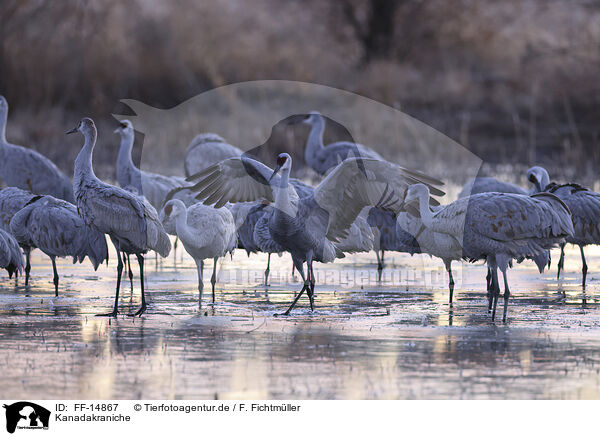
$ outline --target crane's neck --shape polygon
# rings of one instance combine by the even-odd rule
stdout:
[[[324,149],[323,138],[325,123],[323,117],[318,117],[311,127],[311,130],[309,134],[305,150],[305,160],[309,166],[315,168],[313,162],[315,162],[319,153]]]
[[[130,176],[139,173],[140,170],[135,167],[132,158],[132,149],[134,142],[134,138],[133,134],[127,132],[121,135],[121,140],[117,162],[117,179],[120,185],[124,187],[133,184],[132,180],[130,180]]]
[[[7,110],[4,110],[0,111],[0,144],[4,144],[7,142],[6,139],[6,132],[7,118],[8,112]]]
[[[293,199],[290,190],[294,189],[289,183],[289,178],[290,168],[282,169],[282,173],[278,183],[273,186],[275,201],[275,206],[276,212],[283,212],[288,215],[293,217],[296,216],[298,207],[297,202],[297,195],[295,195]]]
[[[536,192],[541,192],[545,191],[547,186],[550,182],[549,178],[549,174],[544,170],[541,175],[541,180],[537,183],[535,184]]]
[[[177,215],[175,220],[176,230],[177,235],[182,241],[186,241],[193,240],[194,236],[187,224],[187,209],[181,213]]]
[[[83,133],[85,140],[84,144],[75,161],[74,178],[74,184],[77,184],[87,177],[97,178],[96,177],[93,171],[92,160],[93,151],[97,135],[95,131],[84,131]]]
[[[429,194],[424,191],[420,191],[418,198],[419,206],[419,210],[423,224],[430,230],[436,230],[436,223],[434,219],[434,215],[429,206]]]

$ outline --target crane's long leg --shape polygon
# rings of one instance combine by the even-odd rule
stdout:
[[[304,292],[308,289],[310,285],[307,279],[303,269],[302,262],[299,262],[293,259],[295,267],[300,274],[303,280],[303,286],[300,292],[299,292],[290,306],[283,315],[287,316],[295,306],[298,301]]]
[[[264,274],[265,274],[265,282],[264,286],[266,287],[269,286],[268,283],[268,279],[270,271],[270,265],[271,253],[268,253],[268,258],[267,267]]]
[[[203,281],[203,266],[204,268],[203,260],[196,260],[196,263],[198,275],[198,280],[199,302],[199,307],[203,306],[202,305],[202,301],[203,289],[204,286]]]
[[[582,283],[582,287],[584,291],[586,287],[586,278],[588,269],[585,257],[583,245],[580,245],[580,249],[582,260],[582,276],[583,274]]]
[[[30,254],[31,250],[29,248],[24,250],[25,252],[26,259],[25,274],[25,286],[28,286],[29,282],[31,266],[30,259]]]
[[[212,299],[213,305],[215,302],[215,293],[216,275],[216,271],[217,267],[218,257],[213,258],[213,272],[211,277],[212,293]]]
[[[563,243],[564,244],[560,244],[561,253],[560,258],[558,264],[557,281],[560,277],[560,273],[564,266],[564,250],[565,244]]]
[[[507,310],[508,301],[510,296],[510,292],[507,277],[507,271],[504,269],[502,272],[505,286],[504,297],[504,303],[503,318],[503,322],[506,322]]]
[[[378,250],[374,250],[376,251],[378,266],[377,268],[378,272],[378,281],[381,281],[382,277],[382,273],[384,268],[384,250],[381,250],[381,255],[380,255]]]
[[[492,282],[494,287],[493,298],[492,317],[492,321],[496,320],[495,319],[496,310],[498,301],[499,293],[500,293],[498,276],[497,272],[497,268],[495,265],[492,269]]]
[[[491,313],[493,305],[495,288],[494,289],[493,276],[492,270],[488,265],[488,273],[486,277],[487,285],[488,307],[488,313]]]
[[[144,278],[144,258],[142,254],[136,254],[138,260],[140,272],[141,296],[142,300],[141,302],[141,306],[134,314],[130,314],[130,316],[140,316],[146,311],[147,305],[145,297]]]
[[[55,260],[55,256],[51,256],[51,258],[53,269],[53,276],[54,274],[53,280],[55,288],[55,296],[58,297],[58,288],[59,278],[58,274]]]
[[[127,262],[128,276],[130,281],[130,285],[131,293],[133,293],[133,274],[130,262],[130,256],[128,255],[126,255]],[[125,257],[125,253],[123,253],[124,255]]]
[[[314,287],[315,283],[314,274],[312,266],[312,260],[310,260],[307,264],[308,281],[309,283],[307,290],[307,293],[309,297],[309,299],[311,311],[314,311]]]
[[[491,310],[491,272],[488,266],[487,270],[486,281],[486,286],[487,294],[489,305],[488,310]]]
[[[453,301],[453,294],[455,282],[454,281],[452,272],[451,267],[451,261],[445,261],[445,266],[449,276],[449,304],[452,305]]]
[[[114,306],[112,312],[104,314],[98,314],[95,316],[105,316],[116,317],[118,313],[119,291],[120,289],[121,277],[123,269],[123,261],[120,255],[120,248],[118,243],[111,239],[117,254],[118,265],[117,266],[117,281]]]

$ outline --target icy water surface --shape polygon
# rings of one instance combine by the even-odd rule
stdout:
[[[400,254],[386,255],[387,266],[381,285],[377,281],[373,254],[350,256],[331,265],[317,264],[317,310],[310,314],[304,296],[291,317],[274,317],[288,306],[301,283],[291,280],[291,263],[288,255],[271,259],[273,285],[266,289],[260,285],[267,256],[247,256],[241,251],[222,261],[215,305],[209,304],[212,261],[206,261],[204,305],[199,309],[194,262],[180,251],[156,264],[152,253],[146,262],[149,311],[140,319],[125,316],[140,303],[137,279],[132,296],[127,279],[124,283],[119,317],[115,320],[93,316],[112,309],[115,281],[115,256],[95,273],[88,262],[75,266],[64,260],[59,263],[60,297],[54,298],[50,260],[37,251],[33,257],[32,283],[28,289],[4,277],[0,281],[0,387],[2,398],[127,399],[282,399],[563,399],[600,398],[600,329],[599,306],[600,251],[588,247],[589,281],[585,294],[579,285],[581,264],[578,249],[567,250],[567,277],[556,283],[556,267],[540,276],[532,264],[517,265],[509,274],[513,296],[510,303],[508,323],[492,323],[486,309],[484,265],[457,266],[455,304],[449,308],[445,274],[440,260]]]

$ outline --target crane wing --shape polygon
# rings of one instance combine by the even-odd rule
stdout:
[[[347,231],[365,206],[382,206],[397,212],[401,210],[408,186],[417,183],[423,183],[428,186],[433,195],[443,195],[445,193],[432,185],[443,185],[440,181],[415,171],[407,170],[390,162],[374,159],[355,158],[345,160],[334,169],[327,176],[315,189],[314,197],[317,204],[328,212],[329,216],[327,235],[329,239],[336,241],[341,237],[347,236]]]
[[[77,200],[77,205],[79,213],[87,224],[93,226],[103,233],[112,234],[131,241],[138,247],[145,247],[147,225],[144,212],[145,206],[143,200],[139,197],[122,189],[107,184],[103,184],[89,190],[92,194]]]
[[[203,200],[205,204],[213,204],[218,208],[229,202],[233,203],[260,200],[274,201],[274,196],[272,188],[269,182],[273,170],[255,159],[246,155],[224,160],[202,171],[187,178],[187,182],[198,180],[196,184],[189,189],[198,193],[196,198]],[[276,175],[272,180],[277,181],[280,177]]]

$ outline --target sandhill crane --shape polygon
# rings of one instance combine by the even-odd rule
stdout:
[[[160,210],[164,203],[169,192],[174,189],[185,185],[184,179],[180,177],[169,177],[158,174],[140,170],[134,165],[131,154],[134,143],[134,129],[130,120],[120,120],[120,126],[114,131],[121,136],[121,139],[116,168],[118,182],[122,188],[127,188],[132,189],[139,195],[143,195],[156,210]]]
[[[398,216],[396,222],[397,240],[404,241],[404,245],[407,249],[397,251],[405,251],[411,254],[416,253],[428,254],[440,258],[443,262],[449,278],[449,304],[452,305],[454,288],[455,284],[451,267],[451,262],[462,259],[462,247],[456,238],[448,234],[436,232],[425,226],[420,217],[417,217],[407,212],[401,212]]]
[[[323,135],[325,127],[325,119],[319,112],[313,111],[301,122],[311,126],[305,149],[305,160],[308,165],[319,174],[323,175],[336,166],[343,160],[354,157],[359,157],[377,159],[383,159],[378,153],[360,144],[349,142],[336,142],[325,146],[323,142]]]
[[[7,270],[10,279],[14,275],[12,274],[21,273],[25,265],[22,252],[15,238],[9,233],[1,229],[0,230],[0,268]]]
[[[527,179],[535,185],[531,190],[527,190],[517,185],[511,183],[500,181],[491,177],[479,177],[469,180],[458,195],[458,198],[462,198],[480,193],[491,192],[512,193],[525,195],[539,192],[543,190],[540,186],[546,186],[549,182],[548,174],[545,169],[535,165],[527,170]]]
[[[301,275],[304,282],[302,289],[285,314],[289,314],[302,294],[306,291],[313,309],[314,275],[312,269],[313,261],[332,262],[340,251],[334,244],[342,237],[347,236],[348,230],[365,206],[383,206],[399,209],[407,188],[412,183],[424,182],[434,184],[443,184],[423,174],[401,168],[390,163],[374,159],[348,159],[335,168],[315,189],[311,197],[299,198],[293,186],[289,182],[292,160],[288,154],[282,152],[277,159],[277,165],[274,170],[247,156],[227,159],[187,179],[198,181],[193,189],[199,191],[198,198],[204,200],[205,204],[215,204],[217,208],[228,202],[266,200],[274,203],[274,211],[268,222],[268,228],[273,240],[291,254],[294,265]],[[304,274],[303,265],[307,262],[307,275]],[[443,193],[432,187],[434,194]]]
[[[246,250],[247,254],[261,252],[267,253],[267,266],[264,273],[265,279],[264,285],[268,287],[268,279],[270,272],[270,266],[271,254],[276,253],[280,254],[285,250],[275,242],[264,225],[268,220],[273,210],[271,206],[264,202],[252,202],[250,203],[238,203],[231,205],[230,209],[234,217],[238,234],[238,245]],[[290,183],[294,188],[299,197],[302,198],[312,195],[314,191],[313,187],[297,179],[290,178]],[[263,226],[257,227],[258,221],[263,220]]]
[[[234,217],[237,230],[238,240],[238,246],[246,251],[247,254],[262,252],[267,253],[267,266],[264,273],[265,279],[264,285],[268,287],[268,281],[270,270],[270,264],[271,254],[276,253],[281,253],[285,250],[278,244],[274,242],[267,228],[267,234],[262,227],[257,228],[257,222],[266,216],[267,222],[273,207],[267,203],[261,202],[253,202],[249,203],[236,203],[232,205],[231,211]]]
[[[29,203],[36,195],[16,187],[7,187],[0,191],[0,228],[11,234],[10,223],[14,215]],[[29,285],[29,280],[31,268],[30,257],[30,247],[26,246],[22,246],[26,258],[25,271],[25,285]]]
[[[58,296],[58,290],[59,278],[55,261],[56,257],[72,256],[74,262],[83,262],[86,256],[90,259],[95,271],[104,260],[108,259],[108,250],[105,235],[86,226],[77,212],[77,208],[71,203],[49,196],[37,197],[13,216],[10,224],[11,232],[22,247],[28,247],[28,252],[35,248],[39,248],[42,252],[51,258],[54,276],[55,295]]]
[[[281,253],[286,250],[275,241],[269,228],[269,222],[275,210],[273,206],[260,202],[253,203],[235,203],[232,208],[238,230],[238,242],[240,247],[245,249],[247,253],[263,252],[268,254],[267,267],[265,271],[265,286],[268,286],[268,280],[270,269],[270,258],[272,253]],[[343,257],[342,252],[353,253],[368,251],[373,249],[374,238],[372,230],[366,221],[365,214],[369,209],[365,209],[351,225],[346,236],[339,238],[339,241],[334,243],[339,257]]]
[[[398,233],[396,229],[396,216],[393,212],[379,208],[371,208],[368,213],[367,222],[371,226],[374,236],[374,250],[377,256],[378,270],[378,277],[380,281],[384,267],[384,255],[385,251],[404,251],[402,244],[396,237]]]
[[[35,197],[36,195],[16,187],[8,187],[0,190],[0,228],[10,233],[10,222],[13,216]]]
[[[528,257],[547,259],[548,250],[573,234],[573,225],[568,207],[555,195],[547,193],[535,194],[531,196],[506,193],[482,193],[463,198],[440,208],[434,213],[428,206],[429,188],[424,185],[415,185],[410,187],[405,199],[406,203],[417,200],[420,213],[424,226],[433,231],[450,235],[460,243],[463,249],[463,257],[472,260],[485,259],[492,270],[492,283],[494,290],[492,309],[492,319],[494,319],[499,292],[497,269],[501,269],[505,284],[503,321],[506,320],[507,305],[510,293],[506,273],[510,260]]]
[[[93,171],[92,158],[97,136],[97,132],[94,122],[89,118],[83,118],[77,127],[69,130],[67,134],[79,131],[85,138],[84,144],[75,161],[74,180],[74,189],[78,213],[86,224],[95,230],[109,235],[116,250],[118,262],[117,271],[117,284],[113,311],[104,315],[115,317],[118,313],[118,299],[123,263],[120,253],[135,254],[139,262],[142,300],[140,309],[132,315],[142,315],[147,307],[145,296],[143,267],[144,263],[144,254],[149,250],[154,250],[163,257],[168,256],[171,248],[170,241],[161,224],[155,209],[141,198],[123,189],[103,182],[97,178]]]
[[[535,166],[528,169],[526,174],[528,181],[533,184],[530,194],[534,193],[538,193],[544,191],[547,186],[550,182],[548,172],[543,167]]]
[[[229,144],[219,135],[212,133],[204,133],[196,136],[190,143],[186,151],[184,163],[185,173],[186,177],[199,172],[221,161],[229,158],[241,156],[243,152],[238,148]]]
[[[227,208],[223,207],[217,209],[198,203],[187,208],[182,201],[176,199],[168,201],[163,209],[165,217],[169,217],[175,221],[176,232],[184,247],[196,262],[198,277],[199,305],[201,306],[203,289],[203,275],[204,259],[213,258],[213,271],[211,279],[212,291],[212,301],[215,302],[216,271],[218,258],[233,250],[237,244],[237,235],[233,216]]]
[[[325,119],[319,112],[313,111],[301,122],[312,126],[308,137],[305,150],[305,160],[308,165],[319,174],[324,175],[342,161],[348,158],[359,157],[378,159],[383,159],[377,152],[360,144],[349,142],[337,142],[324,146],[323,137],[325,126]],[[384,252],[397,244],[393,239],[395,232],[395,215],[389,211],[375,210],[369,214],[368,221],[373,228],[374,238],[374,249],[376,253],[378,266],[378,275],[380,280],[384,265]]]
[[[50,195],[73,203],[73,188],[70,179],[61,172],[52,161],[33,150],[9,143],[6,139],[6,129],[8,113],[8,103],[4,97],[0,95],[0,178],[6,185],[16,187],[41,195]]]
[[[579,246],[582,260],[582,286],[585,291],[587,273],[588,269],[584,251],[585,245],[600,244],[600,194],[590,190],[577,184],[562,184],[550,183],[548,173],[544,168],[537,166],[531,168],[527,173],[528,180],[534,185],[534,192],[540,192],[544,191],[552,193],[558,197],[568,206],[572,216],[574,231],[573,236],[566,238],[566,242]],[[560,244],[561,253],[558,265],[557,280],[560,276],[560,273],[564,266],[564,250],[565,244]]]
[[[468,181],[458,195],[458,198],[462,198],[482,193],[491,192],[514,193],[524,195],[529,194],[526,190],[518,186],[511,183],[500,181],[491,177],[477,177]]]
[[[349,253],[368,252],[374,249],[375,237],[372,229],[366,220],[369,212],[369,208],[364,208],[349,228],[346,236],[339,238],[339,242],[334,243],[337,249],[345,253]]]
[[[582,287],[585,291],[588,268],[585,257],[584,249],[585,245],[600,244],[600,194],[576,184],[565,184],[561,185],[552,183],[545,187],[545,190],[557,196],[567,205],[571,212],[574,230],[574,234],[566,238],[566,242],[579,246],[582,260]],[[557,280],[560,276],[560,273],[564,265],[564,248],[565,244],[560,244],[561,253],[558,265]]]

